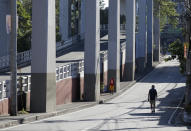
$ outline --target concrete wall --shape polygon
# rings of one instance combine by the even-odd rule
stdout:
[[[72,78],[68,78],[57,82],[56,87],[57,85],[56,92],[56,105],[60,105],[70,103],[76,101],[78,101],[83,100],[84,86],[84,76],[82,71],[78,77]],[[21,96],[22,95],[18,95],[18,110],[20,110],[22,109],[21,105],[23,104],[23,105],[26,110],[26,111],[30,111],[30,96],[31,92],[29,91],[30,92],[26,92]],[[8,98],[0,100],[0,115],[5,115],[9,114],[9,99]],[[23,100],[21,102],[21,97]],[[23,102],[22,104],[20,103]],[[82,77],[79,77],[80,76]]]
[[[56,87],[57,85],[56,94],[56,105],[59,105],[69,103],[73,101],[81,100],[80,99],[80,78],[69,78],[62,80],[58,82],[57,81]]]
[[[9,40],[8,42],[9,36],[7,35],[6,28],[6,15],[9,14],[9,8],[10,10],[9,5],[9,0],[0,0],[0,57],[7,55],[8,55],[8,50]]]
[[[9,99],[7,98],[0,101],[0,115],[5,115],[9,114]]]
[[[56,105],[60,105],[73,102],[76,101],[78,101],[83,100],[84,90],[84,72],[80,72],[78,76],[76,77],[67,78],[63,80],[57,82],[56,87],[57,85],[56,94]]]

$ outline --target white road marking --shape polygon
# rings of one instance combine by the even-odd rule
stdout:
[[[181,104],[184,97],[184,94],[183,97],[180,101],[177,107],[176,106],[176,110],[174,111],[170,117],[169,121],[168,119],[168,124],[171,125],[173,123],[171,123],[174,116]]]

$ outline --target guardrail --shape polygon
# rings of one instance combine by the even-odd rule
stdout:
[[[29,75],[25,76],[20,76],[17,80],[17,91],[21,91],[28,92],[31,90],[31,76]],[[5,80],[7,81],[0,81],[0,100],[4,99],[5,98],[9,98],[10,94],[10,80]]]
[[[62,41],[57,43],[56,45],[56,49],[57,51],[61,50],[66,47],[72,45],[72,43],[74,43],[80,40],[80,36],[84,34],[79,34],[71,37],[66,41]]]
[[[24,63],[31,60],[32,54],[31,50],[29,50],[24,52],[18,53],[17,58],[18,63],[21,64],[19,63]]]
[[[0,100],[5,99],[3,98],[8,98],[9,96],[9,81],[7,80],[8,81],[4,81],[0,82]]]
[[[2,56],[4,57],[0,57],[0,69],[5,68],[9,66],[9,56]]]
[[[56,51],[62,50],[62,49],[66,48],[66,47],[71,45],[79,40],[81,35],[84,35],[82,34],[78,34],[80,35],[76,35],[71,37],[66,41],[58,42],[56,45]],[[27,62],[30,62],[32,58],[32,51],[30,50],[26,51],[25,51],[17,54],[17,63],[19,64],[23,64]],[[8,68],[9,66],[9,55],[1,57],[0,58],[0,69]]]
[[[18,91],[22,91],[27,92],[31,90],[31,76],[29,75],[25,76],[22,76],[18,78],[18,89],[19,87]]]
[[[80,37],[84,37],[84,32],[83,34],[79,34],[71,37],[66,41],[57,42],[56,47],[56,51],[62,50],[62,49],[66,48],[66,47],[71,45],[79,40],[80,40]],[[17,63],[19,64],[23,64],[31,61],[32,55],[32,54],[31,50],[27,50],[29,51],[25,51],[17,54]],[[9,55],[1,57],[0,58],[0,69],[8,68],[9,66],[10,61],[9,59]],[[104,24],[106,25],[100,25],[100,30],[108,30],[108,24]],[[125,28],[125,24],[121,24],[120,27],[121,30],[125,30],[126,26]]]
[[[84,71],[84,61],[82,60],[77,62],[76,62],[65,65],[60,66],[56,68],[56,81],[58,81],[68,78],[73,77],[77,77],[79,73]]]

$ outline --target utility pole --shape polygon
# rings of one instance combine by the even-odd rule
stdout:
[[[10,5],[11,15],[11,27],[10,44],[9,50],[10,52],[10,65],[11,75],[10,92],[10,115],[15,116],[17,115],[17,6],[16,1],[18,0],[10,0],[10,3],[11,7]]]

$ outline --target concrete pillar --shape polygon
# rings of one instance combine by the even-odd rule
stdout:
[[[125,65],[124,80],[126,81],[130,81],[134,80],[135,70],[135,24],[136,19],[135,10],[136,12],[135,7],[135,0],[126,0],[126,37],[127,35],[126,42],[126,60]]]
[[[81,14],[80,27],[80,33],[81,39],[84,39],[85,33],[84,35],[85,31],[85,0],[81,0]]]
[[[139,23],[138,28],[139,30],[138,35],[138,39],[137,43],[138,41],[137,46],[136,44],[138,50],[136,51],[137,53],[137,60],[138,72],[141,73],[143,72],[146,66],[145,60],[146,54],[146,0],[138,0],[139,10]]]
[[[154,17],[154,43],[155,45],[154,52],[153,56],[154,55],[153,57],[154,61],[159,62],[160,62],[160,9],[159,11],[160,7],[159,9],[159,4],[157,0],[155,0],[154,2],[155,12],[157,12],[153,14],[155,14]]]
[[[60,9],[59,18],[59,28],[62,42],[63,41],[64,41],[68,39],[69,35],[69,25],[70,27],[69,22],[69,14],[70,6],[69,2],[70,4],[69,0],[60,0],[59,3],[60,1],[59,5]]]
[[[32,65],[31,70],[32,74],[31,83],[31,112],[51,112],[55,110],[56,102],[56,81],[55,74],[56,67],[55,62],[56,54],[56,50],[55,45],[56,47],[55,32],[56,29],[55,24],[55,0],[33,0],[32,5],[33,8],[32,13]]]
[[[124,44],[120,44],[122,45],[121,48],[121,57],[120,58],[121,62],[119,63],[121,63],[120,68],[120,81],[123,81],[124,77],[125,63],[126,59],[125,61],[126,57],[126,43]]]
[[[84,98],[87,101],[99,101],[100,93],[100,58],[99,54],[100,50],[100,15],[99,0],[85,0],[86,9],[85,16],[85,56],[84,54],[85,60],[84,59],[85,65],[85,73]]]
[[[110,81],[113,77],[114,79],[114,84],[115,90],[117,93],[120,89],[120,1],[118,0],[110,0],[109,3],[109,35],[108,52],[108,69],[109,67],[108,74],[108,81]]]
[[[147,66],[148,68],[152,68],[153,64],[153,0],[147,0]]]

